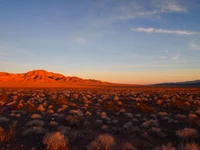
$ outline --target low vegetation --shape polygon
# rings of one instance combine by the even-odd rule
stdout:
[[[21,149],[27,150],[31,149],[44,150],[74,150],[137,150],[200,150],[200,135],[200,90],[193,88],[110,88],[79,88],[70,89],[30,88],[1,89],[0,98],[0,148],[4,150]]]

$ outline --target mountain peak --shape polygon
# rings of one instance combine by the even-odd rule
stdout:
[[[27,72],[48,72],[48,71],[41,69],[37,69],[39,70],[32,70]]]

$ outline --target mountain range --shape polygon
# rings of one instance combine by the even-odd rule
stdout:
[[[85,79],[74,76],[67,76],[57,73],[51,72],[44,70],[33,70],[26,73],[15,73],[17,74],[5,72],[0,72],[0,86],[9,86],[14,84],[15,86],[25,85],[29,85],[30,87],[34,84],[35,85],[41,85],[50,84],[52,87],[57,85],[61,86],[70,85],[84,84],[85,85],[93,85],[120,86],[125,86],[129,87],[136,86],[140,86],[142,85],[124,84],[115,84],[103,81],[92,79]],[[158,87],[200,87],[200,80],[193,80],[195,81],[175,82],[170,82],[160,83],[151,85],[147,85],[145,86]]]
[[[175,82],[167,82],[154,84],[153,86],[178,86],[193,87],[200,87],[200,80],[194,80],[192,81]]]
[[[50,72],[49,72],[45,70],[34,70],[26,73],[20,73],[16,74],[4,72],[0,72],[0,82],[16,82],[20,83],[25,82],[48,83],[60,82],[64,83],[66,82],[69,83],[77,83],[94,84],[109,83],[103,81],[91,79],[83,79],[78,77],[72,76],[65,76],[61,74]]]

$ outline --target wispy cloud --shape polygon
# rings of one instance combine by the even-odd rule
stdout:
[[[158,58],[162,59],[166,59],[168,57],[166,56],[161,56]]]
[[[193,31],[181,30],[176,30],[164,29],[150,28],[131,28],[132,31],[141,32],[152,33],[156,33],[169,34],[184,35],[195,35],[200,34],[200,32]]]
[[[176,0],[166,0],[168,1],[164,0],[153,0],[152,3],[158,11],[158,12],[162,13],[166,13],[169,12],[167,13],[178,12],[186,12],[188,11],[186,7],[180,4],[181,3]]]
[[[73,37],[73,41],[78,44],[81,44],[82,45],[87,43],[87,39],[81,36],[75,36],[77,37]]]
[[[174,13],[179,12],[184,13],[188,11],[187,6],[182,3],[178,0],[157,0],[137,1],[129,1],[123,0],[125,1],[113,0],[103,0],[100,2],[98,2],[99,6],[106,11],[106,18],[112,22],[114,21],[125,20],[133,19],[138,18],[144,18],[151,19],[157,17],[155,18],[159,18],[161,17],[160,14],[167,13]],[[107,8],[108,5],[109,7],[112,3],[112,8]],[[145,4],[149,3],[148,4],[148,5]]]
[[[150,16],[152,17],[156,15],[159,17],[158,15],[164,13],[169,13],[182,12],[186,12],[188,11],[186,7],[178,3],[178,1],[174,0],[151,0],[153,1],[148,1],[150,5],[151,6],[146,8],[145,3],[131,3],[125,6],[123,10],[125,10],[121,17],[123,19],[132,19],[137,18],[150,17]]]
[[[175,55],[175,56],[172,57],[172,59],[176,61],[180,60],[180,52],[178,50]]]
[[[200,51],[200,44],[195,43],[195,41],[191,41],[189,44],[190,49],[193,50]]]

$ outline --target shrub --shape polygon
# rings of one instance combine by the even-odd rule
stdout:
[[[139,111],[144,112],[151,112],[155,113],[156,111],[156,109],[155,108],[150,106],[146,104],[141,103],[140,105],[136,105],[136,107]]]
[[[35,112],[37,110],[33,104],[32,104],[27,103],[23,105],[21,109],[22,110],[24,110],[28,112]]]
[[[4,130],[0,125],[0,142],[3,142],[1,143],[8,141],[15,135],[15,130],[16,124],[14,121],[14,123],[10,125],[8,131]]]
[[[47,150],[57,150],[62,149],[60,150],[64,149],[67,150],[68,148],[68,139],[65,138],[64,135],[59,132],[55,132],[53,133],[48,133],[44,136],[43,141],[43,143],[47,146]]]
[[[198,131],[196,129],[188,128],[184,128],[180,130],[178,130],[177,129],[176,134],[178,137],[183,139],[194,138],[198,137]]]
[[[39,120],[33,120],[29,121],[26,125],[27,126],[44,126],[45,123],[43,121]]]
[[[111,101],[109,101],[105,103],[104,106],[107,110],[108,109],[115,110],[119,108]]]
[[[75,129],[74,130],[72,129],[68,131],[68,133],[67,131],[65,135],[67,136],[69,140],[68,139],[69,144],[72,144],[76,141],[83,138],[83,136],[82,132],[79,131]]]
[[[160,147],[154,149],[156,150],[175,150],[175,148],[170,144],[166,144],[168,145],[163,145]]]
[[[8,100],[8,95],[7,95],[3,94],[5,95],[0,95],[0,101],[3,101],[4,102]]]
[[[82,117],[75,115],[70,115],[66,117],[66,121],[69,125],[73,126],[77,126],[81,124],[82,120]]]
[[[172,101],[170,108],[173,109],[177,109],[183,111],[190,111],[191,107],[186,106],[188,107],[186,107],[184,103],[187,101],[185,100],[175,100],[177,101]]]
[[[87,148],[89,149],[87,150],[112,150],[115,145],[115,141],[114,137],[108,134],[102,134],[100,135],[94,140],[89,144]]]
[[[179,150],[199,150],[200,148],[198,145],[199,144],[191,143],[187,143],[185,144],[181,144],[178,149]]]
[[[123,150],[136,150],[136,149],[131,143],[127,142],[123,144],[122,146],[123,147],[119,149]]]
[[[32,135],[39,134],[43,134],[47,131],[45,129],[39,126],[34,126],[32,127],[31,127],[23,131],[22,134],[23,136]]]
[[[54,100],[57,105],[66,105],[68,100],[67,98],[59,98]]]
[[[32,114],[31,117],[33,119],[41,119],[43,117],[39,114]]]
[[[1,116],[0,117],[0,123],[9,122],[9,119],[5,117]]]
[[[40,104],[37,109],[38,111],[43,112],[45,111],[45,109],[43,105],[41,104]]]

